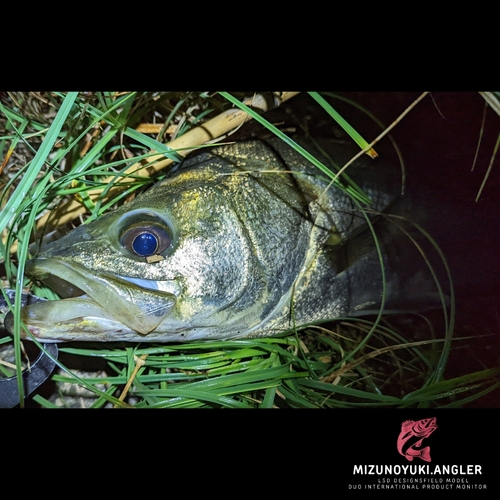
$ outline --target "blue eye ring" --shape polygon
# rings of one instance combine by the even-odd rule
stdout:
[[[144,257],[160,254],[166,250],[171,245],[171,238],[169,232],[162,226],[151,225],[149,226],[133,226],[124,231],[120,239],[121,245],[127,249],[131,253],[137,256]]]

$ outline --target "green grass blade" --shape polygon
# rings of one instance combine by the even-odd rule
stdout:
[[[9,222],[16,212],[19,206],[25,199],[30,188],[34,183],[37,176],[46,161],[48,156],[52,150],[66,119],[70,112],[78,94],[79,93],[73,92],[68,93],[48,131],[45,139],[40,146],[36,154],[31,163],[29,171],[24,176],[14,192],[5,205],[0,213],[0,233],[4,230]]]
[[[330,115],[358,145],[362,149],[369,147],[369,143],[335,110],[319,93],[315,92],[308,92],[308,94],[320,104]]]
[[[124,131],[125,135],[154,150],[175,162],[179,162],[183,160],[183,157],[174,150],[163,144],[131,128],[127,127]]]

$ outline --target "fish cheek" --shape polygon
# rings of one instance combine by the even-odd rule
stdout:
[[[175,270],[175,274],[182,276],[186,291],[190,297],[202,297],[208,299],[220,299],[230,297],[235,291],[243,286],[244,281],[243,277],[246,273],[247,261],[242,255],[247,255],[234,242],[227,238],[222,242],[215,238],[200,239],[196,238],[189,238],[183,242],[178,250],[172,257],[172,265]]]
[[[172,277],[181,285],[182,291],[175,308],[179,320],[191,325],[206,326],[230,320],[232,312],[232,305],[243,295],[248,292],[248,283],[250,278],[249,259],[247,243],[239,238],[237,229],[226,223],[224,231],[221,227],[210,227],[201,224],[197,227],[202,228],[204,236],[180,238],[179,247],[171,256],[168,263]]]

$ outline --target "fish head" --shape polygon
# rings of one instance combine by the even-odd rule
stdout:
[[[437,429],[436,418],[432,417],[434,418],[422,419],[416,422],[413,427],[414,434],[418,436],[426,437],[428,436]]]
[[[79,227],[64,237],[46,246],[26,267],[27,274],[53,288],[64,299],[31,305],[22,309],[21,319],[35,337],[46,342],[77,340],[112,341],[174,341],[245,336],[259,327],[283,299],[302,265],[309,246],[310,223],[307,218],[306,201],[288,174],[267,172],[274,166],[272,152],[265,152],[248,164],[244,143],[231,152],[202,154],[134,200],[111,213]],[[11,318],[6,320],[7,329],[13,329]]]

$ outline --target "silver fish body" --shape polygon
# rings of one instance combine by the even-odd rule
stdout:
[[[330,185],[330,179],[280,140],[254,141],[215,148],[184,161],[182,165],[135,200],[49,244],[37,257],[27,263],[26,271],[34,279],[43,281],[68,298],[28,306],[22,309],[22,320],[34,336],[46,342],[78,340],[160,342],[219,339],[273,335],[306,323],[358,314],[378,308],[382,298],[381,263],[364,215],[354,201],[340,190]],[[378,162],[365,158],[356,163],[347,171],[372,201],[371,210],[384,211],[399,197],[398,171],[387,172]],[[386,277],[386,297],[389,302],[403,293],[400,270],[394,260],[393,230],[382,222],[378,233]],[[332,149],[341,167],[352,155],[352,150],[339,145]],[[6,318],[6,327],[13,330],[11,316]]]

